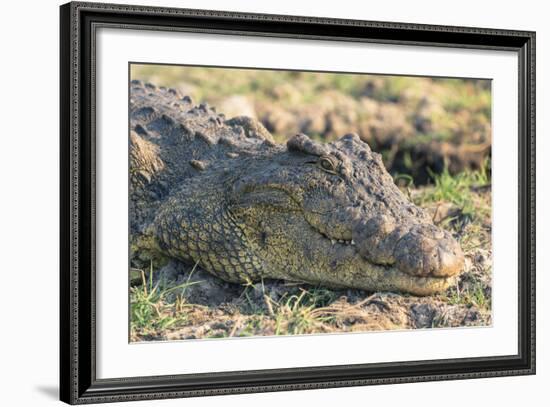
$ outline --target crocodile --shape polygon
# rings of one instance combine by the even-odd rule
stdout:
[[[153,253],[195,265],[228,282],[247,284],[270,278],[340,288],[353,288],[371,291],[397,291],[420,295],[431,295],[447,288],[464,267],[464,256],[459,244],[449,232],[435,226],[427,213],[408,199],[395,184],[384,166],[381,156],[355,134],[346,134],[332,143],[320,143],[303,134],[295,134],[284,144],[275,143],[269,131],[258,120],[243,116],[228,118],[206,103],[196,104],[177,90],[135,80],[130,83],[129,106],[129,218],[131,262],[144,253]]]

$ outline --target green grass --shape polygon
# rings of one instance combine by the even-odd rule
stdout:
[[[422,206],[428,203],[441,202],[448,202],[458,207],[464,217],[470,221],[483,219],[490,215],[490,204],[479,201],[478,195],[475,191],[476,188],[490,187],[491,181],[489,173],[490,163],[487,159],[484,166],[479,171],[465,171],[453,176],[449,172],[446,167],[440,174],[431,173],[434,183],[433,187],[426,190],[415,202]]]
[[[257,301],[251,293],[257,285],[250,284],[246,285],[240,297],[244,302],[242,310],[253,315],[252,320],[239,330],[238,336],[249,336],[258,331],[260,321],[253,316],[263,316],[267,314],[274,323],[274,335],[304,334],[330,319],[318,311],[333,302],[336,298],[335,292],[322,287],[312,287],[308,289],[289,287],[288,291],[277,301],[273,300],[266,292],[262,281],[261,286],[263,293],[263,304]]]
[[[480,282],[473,282],[473,283],[464,285],[462,288],[456,287],[449,289],[446,296],[448,303],[452,305],[465,305],[469,307],[475,306],[482,309],[491,310],[491,296],[486,294],[486,287]]]
[[[191,282],[190,279],[197,265],[196,264],[185,283],[167,288],[159,281],[154,284],[154,275],[153,265],[152,261],[147,276],[145,271],[141,270],[142,285],[130,287],[130,328],[131,334],[139,333],[143,335],[155,334],[177,324],[185,323],[187,317],[185,312],[183,312],[185,292],[189,286],[200,283],[200,281]],[[166,301],[167,294],[178,292],[175,303],[170,303]]]
[[[328,321],[330,318],[319,311],[320,307],[316,305],[326,302],[326,293],[315,290],[310,291],[302,289],[300,294],[291,295],[287,298],[278,302],[271,300],[275,323],[275,335],[303,334],[309,332],[317,325]]]

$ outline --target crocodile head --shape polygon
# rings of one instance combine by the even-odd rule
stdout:
[[[375,290],[404,291],[419,295],[428,295],[445,289],[455,275],[461,272],[464,262],[462,250],[450,233],[435,226],[424,211],[410,202],[396,186],[382,163],[381,157],[355,135],[349,134],[330,144],[318,143],[300,133],[289,140],[285,149],[267,159],[246,160],[246,170],[232,176],[224,204],[232,220],[238,227],[248,256],[253,256],[263,276],[336,286]]]

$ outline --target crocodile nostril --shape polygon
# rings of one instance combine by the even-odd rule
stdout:
[[[454,240],[445,241],[443,246],[443,244],[438,245],[437,257],[440,266],[431,272],[434,276],[443,277],[455,275],[461,272],[464,266],[464,255],[458,243]]]

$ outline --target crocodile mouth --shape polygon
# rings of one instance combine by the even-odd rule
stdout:
[[[394,291],[407,292],[414,295],[423,296],[432,295],[445,290],[455,281],[455,275],[442,275],[434,274],[422,275],[411,273],[399,268],[396,264],[382,264],[374,262],[362,255],[360,247],[354,239],[336,239],[312,226],[311,231],[316,234],[319,251],[318,256],[326,257],[328,265],[334,260],[333,272],[337,279],[331,283],[336,287],[352,287],[369,291]]]
[[[356,242],[352,239],[348,239],[336,238],[332,237],[325,233],[320,230],[314,226],[310,224],[313,230],[319,234],[325,239],[330,242],[333,246],[337,244],[339,245],[350,246],[355,246]]]
[[[327,231],[322,230],[308,222],[314,231],[320,235],[335,256],[340,257],[344,255],[358,255],[362,260],[387,272],[399,273],[415,279],[430,279],[445,280],[458,274],[462,271],[464,264],[464,257],[459,244],[449,233],[431,224],[414,224],[388,228],[373,226],[371,221],[362,220],[354,224],[351,232],[346,232],[331,236]]]
[[[384,214],[377,214],[368,219],[368,211],[359,208],[338,207],[331,201],[326,204],[317,200],[311,203],[296,198],[291,188],[286,185],[252,185],[244,182],[234,184],[235,195],[239,197],[231,202],[231,209],[234,215],[243,209],[265,206],[278,209],[283,213],[293,213],[302,218],[311,229],[310,237],[296,242],[298,246],[304,247],[304,255],[322,258],[318,263],[329,265],[333,270],[333,279],[336,285],[346,278],[343,274],[353,275],[353,281],[343,281],[342,285],[370,289],[375,286],[382,290],[397,291],[405,291],[422,295],[428,295],[443,289],[449,284],[449,279],[462,271],[464,263],[464,257],[459,245],[449,233],[429,223],[418,223],[424,220],[414,218],[397,221]],[[345,264],[345,273],[340,273],[338,268]],[[308,240],[315,242],[310,244]]]

